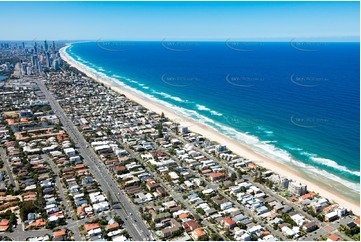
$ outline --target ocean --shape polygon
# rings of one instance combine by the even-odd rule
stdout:
[[[229,40],[225,42],[185,42],[164,40],[160,42],[107,42],[103,41],[75,43],[65,50],[68,55],[114,82],[131,87],[156,100],[163,101],[176,110],[248,146],[256,151],[299,170],[309,179],[314,180],[330,179],[329,187],[350,198],[359,201],[360,187],[360,80],[359,43],[348,43],[274,42],[246,42]],[[336,184],[341,184],[349,188],[348,190]]]

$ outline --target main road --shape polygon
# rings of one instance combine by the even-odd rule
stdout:
[[[109,192],[114,202],[116,201],[120,203],[124,209],[113,209],[120,217],[124,222],[124,224],[133,240],[149,240],[152,236],[149,230],[142,220],[135,211],[133,205],[131,204],[112,178],[101,165],[102,163],[92,149],[91,149],[81,133],[77,129],[69,118],[65,114],[65,112],[49,91],[42,80],[35,80],[37,84],[46,97],[49,103],[60,119],[64,128],[70,136],[73,141],[78,145],[80,155],[83,157],[85,162],[105,193]]]

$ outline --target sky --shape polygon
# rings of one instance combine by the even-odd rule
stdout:
[[[294,39],[316,41],[359,41],[360,27],[359,2],[0,2],[0,40],[100,40],[211,40],[241,39],[265,41],[287,41]]]

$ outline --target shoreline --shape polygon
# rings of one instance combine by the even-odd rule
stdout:
[[[278,162],[256,152],[245,145],[210,128],[187,117],[177,114],[175,111],[168,107],[163,106],[144,96],[138,94],[126,89],[116,86],[112,83],[94,74],[87,70],[80,64],[74,60],[69,59],[64,50],[69,46],[65,46],[59,51],[61,58],[70,65],[94,80],[105,85],[118,93],[124,94],[127,98],[136,102],[148,109],[153,111],[159,114],[163,112],[168,119],[175,121],[181,125],[189,127],[189,130],[202,135],[212,141],[215,141],[221,144],[225,144],[229,150],[236,154],[248,159],[260,166],[264,167],[280,175],[300,182],[306,184],[309,191],[314,191],[330,200],[330,202],[334,202],[353,211],[354,214],[360,215],[360,204],[353,200],[342,196],[330,188],[324,187],[304,178],[301,172]]]

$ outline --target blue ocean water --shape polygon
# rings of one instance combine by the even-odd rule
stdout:
[[[161,42],[98,42],[74,43],[65,51],[76,60],[113,79],[179,108],[183,114],[196,119],[241,142],[247,144],[255,150],[279,161],[302,169],[311,177],[325,176],[350,188],[358,199],[360,180],[360,108],[359,43],[274,43],[246,42],[180,42],[165,41]]]

